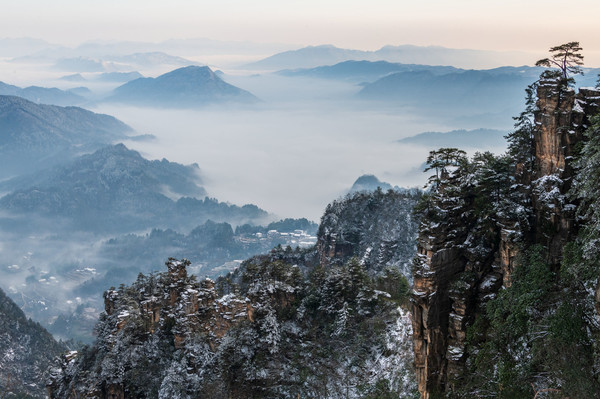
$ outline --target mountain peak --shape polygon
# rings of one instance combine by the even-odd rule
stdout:
[[[375,175],[370,174],[366,174],[359,177],[354,183],[349,192],[368,191],[374,191],[380,188],[385,191],[392,189],[392,186],[388,183],[380,181]]]
[[[207,66],[185,66],[154,78],[140,78],[129,82],[115,89],[114,94],[108,101],[140,105],[169,107],[194,107],[212,103],[233,102],[244,102],[248,103],[257,101],[256,97],[250,93],[225,82]]]

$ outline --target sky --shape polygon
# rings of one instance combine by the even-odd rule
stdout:
[[[568,3],[556,0],[429,0],[415,1],[393,0],[218,0],[195,1],[191,0],[53,0],[26,0],[14,1],[0,0],[4,2],[0,16],[0,37],[34,37],[61,44],[74,46],[88,40],[110,40],[161,41],[171,38],[207,38],[219,40],[287,43],[299,46],[325,44],[333,44],[340,47],[373,50],[388,44],[438,45],[447,47],[498,50],[545,51],[551,46],[570,41],[580,41],[588,60],[587,66],[600,66],[600,36],[598,32],[597,17],[600,13],[600,3],[596,0],[572,0]]]

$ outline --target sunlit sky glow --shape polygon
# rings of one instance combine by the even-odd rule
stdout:
[[[208,38],[220,40],[288,43],[298,45],[334,44],[340,47],[373,50],[388,44],[440,45],[445,47],[501,50],[544,51],[551,46],[569,41],[581,41],[589,66],[600,66],[600,37],[597,20],[600,4],[597,0],[573,0],[569,2],[554,0],[450,0],[399,1],[395,0],[329,0],[258,0],[252,1],[230,0],[173,0],[169,1],[147,0],[56,0],[51,2],[39,0],[21,0],[17,1],[5,1],[0,14],[0,37],[32,37],[72,46],[88,40],[115,40],[160,41],[172,38]]]

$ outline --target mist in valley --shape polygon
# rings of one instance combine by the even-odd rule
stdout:
[[[356,178],[364,174],[374,174],[382,180],[401,187],[422,186],[427,179],[420,168],[431,148],[397,143],[400,139],[428,131],[445,131],[474,126],[471,121],[463,122],[437,117],[434,110],[402,106],[383,106],[360,100],[354,96],[360,87],[351,83],[301,78],[291,78],[270,75],[266,76],[225,76],[226,80],[255,94],[263,102],[250,106],[205,107],[201,109],[169,110],[116,106],[99,104],[93,111],[114,115],[131,126],[140,134],[151,134],[155,139],[124,141],[128,147],[139,151],[148,159],[167,159],[185,164],[198,163],[209,195],[238,204],[252,203],[280,217],[305,217],[317,221],[328,202],[346,193]],[[493,123],[490,127],[508,129],[513,120],[507,115],[503,127]],[[501,152],[504,148],[493,148]]]

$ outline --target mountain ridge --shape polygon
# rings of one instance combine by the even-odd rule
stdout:
[[[322,65],[329,65],[348,60],[359,60],[399,62],[409,64],[447,65],[462,68],[486,67],[491,68],[503,65],[507,56],[506,52],[482,50],[454,49],[439,46],[389,45],[374,51],[368,51],[338,48],[332,45],[305,46],[299,49],[282,52],[252,63],[246,64],[245,67],[249,69],[262,69],[273,70],[291,68],[310,68]],[[515,58],[519,60],[518,64],[525,64],[530,61],[532,55],[516,52],[507,52]]]
[[[0,96],[0,154],[6,162],[0,173],[0,179],[5,179],[20,173],[26,173],[48,167],[68,160],[78,154],[88,151],[124,138],[133,131],[129,126],[109,115],[99,114],[77,107],[65,107],[50,105],[38,104],[17,96]]]

